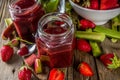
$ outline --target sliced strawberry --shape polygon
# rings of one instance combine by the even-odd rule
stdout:
[[[101,0],[100,4],[100,8],[101,10],[105,10],[115,8],[119,6],[118,1],[119,0]]]
[[[81,19],[79,23],[80,23],[80,28],[81,30],[85,30],[89,28],[95,28],[95,24],[92,22],[86,19]]]
[[[82,39],[78,39],[77,42],[77,46],[78,50],[85,52],[90,52],[92,49],[90,45],[87,41],[88,40]]]
[[[31,80],[32,71],[30,69],[25,66],[21,67],[21,68],[19,72],[18,71],[18,76],[19,80]]]
[[[34,63],[37,57],[35,54],[30,55],[29,57],[25,58],[24,62],[29,66],[32,66]]]
[[[0,53],[2,61],[6,62],[11,59],[12,56],[14,52],[13,48],[8,45],[5,45],[0,48]]]
[[[64,80],[65,78],[65,76],[63,72],[58,69],[54,68],[50,71],[49,78],[48,80]]]
[[[92,70],[92,69],[88,63],[84,62],[83,62],[79,64],[78,69],[81,74],[85,76],[93,76],[94,74]]]

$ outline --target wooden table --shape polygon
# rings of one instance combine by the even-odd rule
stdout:
[[[66,80],[120,80],[120,68],[116,70],[112,70],[112,71],[107,69],[99,60],[99,59],[94,57],[90,54],[81,52],[77,50],[75,50],[75,53],[73,66],[72,66],[68,68],[66,68]],[[0,60],[0,80],[18,80],[17,73],[18,73],[18,69],[19,69],[23,62],[21,58],[22,57],[20,57],[15,53],[12,58],[8,63],[5,63]],[[90,64],[90,65],[92,68],[94,72],[94,76],[89,78],[85,77],[80,74],[75,69],[75,64],[76,66],[77,62],[80,62],[81,61],[85,61]],[[5,28],[6,28],[5,24],[4,19],[10,17],[8,9],[8,1],[10,0],[0,0],[0,35]],[[115,52],[119,58],[120,56],[120,46],[118,49],[114,48],[111,47],[107,39],[102,43],[100,43],[101,48],[104,54],[105,53],[110,53]],[[0,47],[7,41],[2,40],[0,36]],[[105,26],[110,26],[109,24],[105,24]],[[31,80],[39,80],[35,78],[34,78]],[[120,42],[116,43],[119,44],[120,44]],[[43,79],[41,80],[45,80],[47,79]]]

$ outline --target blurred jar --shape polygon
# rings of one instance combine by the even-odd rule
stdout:
[[[33,33],[34,34],[35,34],[37,30],[38,24],[39,19],[45,14],[45,12],[42,8],[41,4],[40,4],[39,0],[11,0],[9,3],[9,10],[10,14],[15,26],[17,32],[20,38],[21,37],[23,39],[30,41],[34,41]]]

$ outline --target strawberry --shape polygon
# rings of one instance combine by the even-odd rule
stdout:
[[[78,67],[78,69],[80,73],[81,74],[85,76],[93,76],[94,74],[92,70],[92,69],[89,64],[85,62],[81,62]]]
[[[100,4],[100,8],[101,10],[105,10],[114,8],[119,7],[118,0],[101,0]]]
[[[31,80],[32,71],[28,68],[26,66],[22,66],[24,67],[21,67],[19,73],[18,71],[18,76],[19,80]]]
[[[77,42],[77,46],[78,50],[85,52],[90,52],[92,49],[90,45],[87,41],[88,40],[82,39],[78,39]]]
[[[81,6],[84,6],[82,7],[93,9],[98,10],[99,8],[99,0],[84,0],[78,3],[78,4],[82,3]]]
[[[1,47],[0,50],[1,57],[2,61],[6,62],[11,59],[12,55],[13,55],[14,51],[12,47],[8,45],[5,45]]]
[[[112,64],[112,60],[111,60],[114,56],[114,54],[110,53],[108,54],[104,54],[100,56],[100,60],[102,61],[105,66],[109,65],[107,64]]]
[[[58,69],[54,68],[50,71],[49,78],[48,80],[64,80],[65,78],[65,76],[63,72]]]
[[[80,27],[81,30],[85,30],[89,28],[95,28],[95,24],[92,22],[86,19],[82,19],[79,21]]]
[[[18,50],[17,53],[18,55],[23,56],[29,53],[28,48],[25,46],[24,46]]]
[[[92,9],[98,10],[99,8],[99,0],[90,0],[90,4],[89,8]]]
[[[100,56],[101,63],[102,62],[107,68],[111,69],[115,69],[119,67],[120,67],[120,59],[118,59],[116,55],[112,53],[107,53],[109,54],[104,54]]]

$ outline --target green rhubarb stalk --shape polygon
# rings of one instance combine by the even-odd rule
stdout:
[[[94,57],[99,57],[102,53],[100,48],[98,44],[96,44],[98,43],[94,41],[90,41],[90,44],[92,48],[92,53]]]
[[[107,28],[103,26],[97,26],[92,30],[98,32],[103,33],[107,36],[111,38],[113,38],[120,39],[120,32]]]
[[[80,31],[76,31],[75,35],[77,38],[81,38],[91,40],[97,41],[101,42],[104,41],[105,37],[105,34],[96,32],[92,32]]]
[[[118,24],[120,24],[119,16],[117,16],[111,20],[112,22],[112,30],[118,31],[118,26],[119,28]],[[114,38],[113,38],[110,40],[114,43],[118,41],[118,39]]]
[[[97,42],[95,41],[89,40],[90,46],[91,44],[92,52],[93,56],[95,57],[99,57],[102,53],[100,48]],[[87,32],[92,32],[92,29],[88,29]]]
[[[13,23],[12,19],[10,18],[6,18],[5,21],[6,26],[8,26]]]

